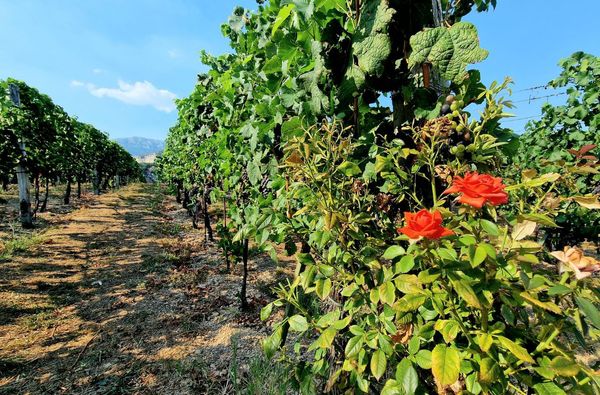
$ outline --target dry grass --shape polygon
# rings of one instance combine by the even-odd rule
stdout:
[[[235,366],[240,377],[244,377],[254,361],[260,360],[259,342],[270,330],[258,318],[258,310],[270,300],[269,287],[278,279],[289,274],[291,269],[278,270],[271,261],[259,255],[252,260],[248,295],[252,309],[247,313],[238,309],[239,273],[224,273],[221,255],[215,246],[202,244],[202,230],[191,230],[190,221],[172,200],[154,187],[147,185],[132,185],[119,191],[91,198],[74,211],[49,215],[43,228],[36,231],[37,242],[12,252],[1,264],[0,277],[0,393],[106,394],[111,393],[150,393],[154,394],[221,393],[233,388],[230,378],[232,366],[232,339],[237,339]]]

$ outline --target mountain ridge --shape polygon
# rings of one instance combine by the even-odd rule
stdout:
[[[164,150],[165,142],[159,139],[154,139],[136,136],[131,137],[119,138],[113,139],[118,143],[127,151],[132,155],[137,157],[141,157],[153,154],[158,154]]]

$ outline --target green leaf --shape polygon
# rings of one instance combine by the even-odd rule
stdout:
[[[493,343],[493,338],[490,334],[486,333],[483,333],[478,336],[478,344],[482,351],[487,352],[488,352],[491,347]]]
[[[288,319],[290,330],[298,332],[304,332],[308,329],[308,325],[307,321],[305,317],[300,315],[294,315]]]
[[[488,234],[492,236],[499,236],[500,232],[496,224],[488,220],[482,219],[481,221],[480,219],[480,224],[483,230]]]
[[[279,12],[273,24],[271,35],[274,35],[283,23],[288,19],[290,15],[292,10],[295,6],[292,2],[280,8]]]
[[[263,321],[265,321],[271,314],[273,308],[273,304],[271,302],[261,309],[260,314],[260,319]]]
[[[388,281],[380,286],[379,289],[379,295],[381,302],[387,304],[391,306],[394,303],[395,299],[395,291],[396,289],[394,285],[391,281]]]
[[[575,376],[580,372],[580,368],[576,362],[563,356],[559,356],[555,358],[550,362],[550,368],[557,374],[561,376],[567,377],[571,377]]]
[[[489,384],[493,383],[500,378],[501,373],[501,369],[493,359],[489,358],[485,358],[480,361],[479,381],[485,384]]]
[[[402,258],[397,265],[397,269],[396,272],[399,273],[407,273],[415,266],[414,257],[411,255],[407,255],[403,257]]]
[[[325,328],[330,326],[336,321],[339,319],[340,313],[339,309],[330,312],[326,314],[319,318],[316,325],[321,328]]]
[[[384,352],[380,350],[376,350],[373,354],[371,358],[370,365],[370,369],[373,376],[378,380],[382,377],[385,372],[387,365],[387,358]]]
[[[509,351],[516,357],[520,360],[526,362],[530,363],[534,363],[533,359],[525,348],[512,341],[507,338],[498,335],[498,339],[500,342],[501,346]]]
[[[368,76],[381,76],[384,70],[384,64],[391,52],[391,41],[388,32],[388,27],[396,11],[389,7],[388,1],[369,1],[362,7],[360,21],[354,36],[353,51],[358,63],[359,68]]]
[[[600,329],[600,313],[593,303],[586,299],[580,296],[575,297],[576,302],[579,307],[583,312],[587,318],[596,328]]]
[[[517,217],[519,221],[520,222],[526,220],[535,222],[541,225],[543,225],[549,227],[558,228],[559,226],[549,217],[543,214],[522,214]]]
[[[429,370],[432,366],[432,352],[429,350],[423,349],[418,352],[415,356],[415,360],[418,365],[423,369]]]
[[[345,161],[339,165],[338,168],[344,175],[348,176],[348,177],[357,175],[361,173],[359,166],[354,163],[350,161]]]
[[[482,308],[481,304],[477,296],[474,291],[468,283],[466,279],[459,278],[458,276],[451,276],[450,279],[452,285],[457,294],[470,306],[478,309]]]
[[[418,387],[419,381],[417,372],[414,367],[411,361],[405,358],[397,365],[396,372],[396,381],[400,384],[404,391],[403,393],[407,395],[413,395]]]
[[[323,332],[317,340],[316,345],[321,348],[329,348],[332,344],[334,339],[337,332],[335,329],[330,327],[323,331]]]
[[[486,248],[480,245],[479,245],[475,248],[471,247],[470,250],[470,259],[472,267],[476,267],[478,266],[486,260],[487,254]]]
[[[548,289],[548,294],[549,296],[562,295],[572,292],[571,288],[568,287],[560,284],[556,284],[558,285],[553,286]]]
[[[432,372],[437,383],[441,387],[452,385],[458,380],[461,360],[460,359],[460,355],[457,349],[452,346],[447,346],[443,344],[439,344],[433,349],[432,356]]]
[[[459,82],[466,76],[466,67],[471,64],[483,61],[488,55],[487,51],[480,48],[477,30],[473,24],[466,22],[459,22],[450,27],[440,27],[427,29],[414,35],[409,39],[412,50],[408,60],[410,68],[429,62],[440,72],[442,79]]]
[[[555,384],[551,382],[548,382],[544,383],[540,383],[533,386],[533,388],[536,392],[536,394],[541,395],[566,395],[566,392],[560,388]]]
[[[327,278],[323,279],[319,279],[315,281],[315,290],[320,299],[322,300],[326,299],[331,291],[332,287],[332,283],[331,279]]]
[[[360,336],[355,336],[351,338],[350,339],[346,345],[345,350],[345,355],[347,359],[349,359],[355,356],[359,353],[362,348],[363,344],[364,344],[363,337],[363,336],[358,335]]]
[[[406,252],[404,248],[400,246],[392,246],[388,248],[387,248],[382,257],[384,259],[388,260],[392,260],[397,257],[401,255],[404,255]]]

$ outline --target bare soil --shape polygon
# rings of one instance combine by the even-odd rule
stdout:
[[[251,258],[248,294],[251,308],[247,311],[240,311],[238,297],[241,281],[241,267],[235,267],[231,274],[225,270],[222,254],[214,243],[204,244],[203,230],[192,230],[186,212],[157,186],[136,184],[99,196],[86,195],[70,207],[50,203],[55,210],[40,216],[41,228],[29,234],[37,240],[25,251],[16,252],[0,260],[0,394],[164,394],[223,393],[229,386],[231,363],[237,363],[242,372],[248,369],[248,363],[260,353],[260,342],[270,331],[269,324],[259,321],[259,309],[273,299],[272,287],[292,273],[293,263],[285,259],[277,265],[264,255],[257,255]],[[17,227],[8,203],[0,204],[0,240],[5,246]],[[231,359],[235,343],[236,361]]]

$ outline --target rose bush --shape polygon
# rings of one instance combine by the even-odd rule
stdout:
[[[293,334],[293,348],[299,359],[291,358],[303,393],[329,392],[335,388],[362,393],[403,394],[479,394],[534,393],[543,394],[595,393],[599,382],[595,362],[585,364],[580,358],[600,334],[597,278],[564,272],[536,239],[538,229],[555,226],[556,205],[547,203],[556,187],[563,179],[560,174],[530,178],[519,184],[507,184],[489,173],[495,165],[493,152],[501,145],[495,136],[480,128],[502,113],[503,102],[494,100],[501,86],[486,92],[487,104],[483,120],[472,122],[461,116],[461,121],[473,134],[473,140],[464,150],[478,153],[477,160],[458,156],[441,171],[437,160],[446,149],[444,135],[423,135],[417,127],[412,131],[420,149],[409,148],[397,139],[382,149],[372,149],[364,156],[366,145],[347,136],[334,124],[309,130],[286,146],[285,176],[287,188],[281,197],[283,203],[301,197],[301,206],[288,206],[286,232],[305,236],[310,250],[298,255],[297,277],[290,285],[278,288],[279,299],[264,308],[261,315],[264,320],[278,307],[294,306],[263,344],[268,355],[275,355],[287,329]],[[572,266],[580,271],[595,270],[588,260],[581,258]],[[459,194],[459,207],[450,203],[450,194]],[[518,206],[518,213],[501,209]]]

